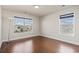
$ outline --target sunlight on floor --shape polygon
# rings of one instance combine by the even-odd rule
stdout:
[[[62,53],[73,53],[74,51],[72,48],[64,45],[60,45],[59,51],[57,52]]]
[[[21,53],[28,52],[26,53],[31,52],[32,52],[32,48],[33,44],[32,46],[32,40],[28,40],[30,41],[24,42],[14,46],[12,52]]]
[[[30,41],[24,43],[24,47],[23,52],[26,53],[33,52],[33,44],[32,40],[28,40]]]

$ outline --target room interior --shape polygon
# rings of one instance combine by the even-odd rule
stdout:
[[[79,6],[77,5],[1,5],[0,8],[0,52],[3,53],[78,53],[79,51]]]

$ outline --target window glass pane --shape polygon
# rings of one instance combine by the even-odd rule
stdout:
[[[14,31],[15,33],[26,32],[32,31],[32,21],[33,23],[32,19],[20,17],[14,17],[15,30]]]
[[[73,17],[69,17],[71,18],[65,18],[61,19],[61,22],[59,23],[64,24],[73,24],[73,19],[72,21]]]
[[[25,25],[32,25],[32,20],[30,19],[25,19]]]
[[[15,19],[15,25],[24,25],[24,19],[16,18]]]
[[[60,15],[60,33],[65,34],[71,34],[72,35],[73,34],[74,36],[74,13],[68,13],[70,14]]]

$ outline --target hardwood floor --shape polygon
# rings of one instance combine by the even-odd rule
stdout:
[[[32,53],[30,52],[37,53],[72,53],[77,52],[78,54],[79,50],[79,46],[77,45],[72,44],[60,41],[48,38],[40,36],[35,37],[23,39],[15,40],[7,42],[3,42],[1,48],[1,52],[6,53]]]

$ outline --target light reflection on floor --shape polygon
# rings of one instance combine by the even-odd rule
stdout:
[[[33,44],[32,40],[29,40],[29,41],[22,43],[19,44],[14,46],[12,52],[16,53],[14,52],[18,53],[22,53],[21,52],[23,53],[25,52],[29,53],[27,52],[32,52]]]
[[[55,40],[52,40],[48,38],[40,37],[34,37],[30,39],[28,39],[14,40],[15,41],[8,42],[8,44],[5,42],[3,43],[1,48],[2,52],[6,52],[19,53],[32,53],[30,52],[37,53],[45,53],[43,52],[48,53],[74,53],[72,52],[76,53],[74,52],[79,52],[79,46],[77,45],[75,45],[63,42]],[[6,44],[8,45],[5,45]]]
[[[62,53],[71,53],[75,52],[72,48],[64,45],[60,45],[59,51],[57,52]]]
[[[26,53],[33,52],[33,42],[34,41],[30,40],[29,41],[24,43],[24,47],[23,52],[25,53],[28,52]]]

